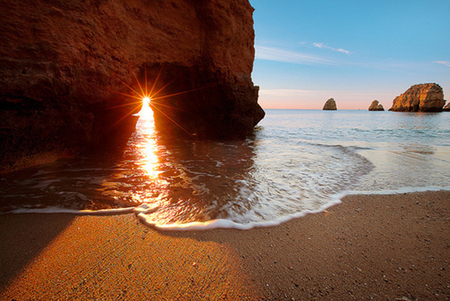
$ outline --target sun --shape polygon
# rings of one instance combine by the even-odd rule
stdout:
[[[160,69],[158,74],[150,87],[148,86],[147,75],[147,70],[145,67],[144,72],[144,83],[141,84],[133,70],[132,73],[136,81],[138,88],[134,88],[119,78],[117,79],[123,84],[133,93],[131,94],[119,92],[114,92],[123,95],[127,97],[136,99],[135,104],[143,103],[140,112],[133,111],[128,114],[135,114],[144,120],[154,121],[153,113],[156,112],[162,116],[164,116],[189,135],[195,138],[195,134],[192,134],[181,125],[177,123],[174,119],[162,110],[162,107],[174,108],[164,103],[164,99],[179,95],[180,95],[207,88],[208,86],[196,88],[184,91],[167,94],[164,93],[165,88],[169,86],[174,80],[170,81],[157,91],[156,88],[163,68]],[[141,106],[136,106],[137,108]]]
[[[152,102],[152,98],[149,96],[142,95],[142,108],[139,114],[143,119],[152,119],[153,113],[152,108],[151,110]]]
[[[145,96],[142,98],[143,104],[143,106],[150,106],[151,98],[147,96]]]

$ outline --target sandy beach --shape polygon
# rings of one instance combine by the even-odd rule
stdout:
[[[219,229],[204,231],[174,232],[159,231],[144,225],[132,214],[108,216],[80,216],[69,214],[9,214],[0,216],[0,300],[316,300],[450,300],[450,191],[431,192],[390,195],[354,195],[345,197],[342,203],[318,214],[314,214],[273,227],[242,230]]]

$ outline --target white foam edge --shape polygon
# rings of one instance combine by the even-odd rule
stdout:
[[[216,229],[227,229],[248,230],[257,227],[270,227],[277,226],[290,220],[303,217],[309,214],[313,214],[322,212],[328,208],[337,204],[341,203],[341,199],[332,197],[332,201],[322,206],[316,210],[303,210],[303,211],[285,216],[272,221],[260,222],[254,222],[242,224],[229,220],[223,219],[217,219],[204,222],[194,222],[182,224],[172,223],[174,224],[159,224],[150,220],[144,213],[138,213],[137,216],[143,224],[153,227],[159,230],[170,231],[198,231]]]
[[[111,215],[135,213],[142,223],[160,230],[175,231],[193,231],[217,229],[219,228],[226,229],[246,230],[257,227],[268,227],[277,226],[290,220],[300,218],[310,214],[314,214],[322,212],[327,209],[342,202],[343,198],[348,195],[390,195],[419,192],[436,191],[450,191],[450,186],[439,187],[437,186],[428,186],[426,187],[406,187],[393,190],[359,191],[358,190],[344,191],[330,196],[330,202],[328,202],[316,210],[306,210],[285,216],[272,221],[262,222],[254,222],[245,224],[241,224],[230,220],[220,219],[212,220],[205,222],[195,222],[183,224],[159,224],[152,221],[144,215],[158,210],[158,206],[149,206],[145,204],[135,207],[95,210],[78,210],[55,207],[37,208],[23,208],[12,210],[4,214],[15,213],[67,213],[79,215]]]
[[[262,222],[254,222],[245,224],[241,224],[230,220],[220,219],[212,220],[205,222],[194,222],[182,224],[159,224],[150,220],[144,213],[138,213],[137,216],[143,224],[162,230],[173,231],[196,231],[216,229],[227,229],[248,230],[257,227],[268,227],[277,226],[288,221],[306,216],[306,215],[319,213],[324,211],[331,207],[341,203],[343,198],[348,195],[392,195],[408,193],[434,191],[450,191],[450,186],[444,187],[428,186],[426,187],[405,187],[393,190],[363,191],[359,191],[355,190],[339,192],[330,196],[330,201],[316,210],[306,210],[285,216],[272,221]]]
[[[450,191],[450,186],[426,186],[422,187],[404,187],[396,189],[379,190],[369,191],[365,191],[353,190],[342,192],[343,196],[341,198],[345,197],[347,195],[392,195],[408,193],[424,192],[433,191]]]

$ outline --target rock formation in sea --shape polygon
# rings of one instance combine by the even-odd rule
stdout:
[[[371,104],[369,108],[367,109],[370,111],[384,111],[384,108],[382,104],[380,104],[378,100],[374,100]]]
[[[324,105],[323,110],[337,110],[337,106],[335,101],[334,98],[329,98],[331,99],[328,99]]]
[[[393,100],[393,104],[389,111],[424,112],[441,112],[445,103],[444,97],[443,90],[439,84],[433,83],[428,83],[426,84],[419,84],[411,86],[409,89],[399,96],[398,96]]]
[[[117,133],[133,132],[135,119],[128,117],[140,109],[142,100],[131,97],[145,89],[152,92],[156,126],[167,135],[177,132],[192,134],[196,139],[225,138],[244,138],[265,115],[257,101],[259,88],[253,84],[251,77],[255,52],[254,48],[253,9],[248,0],[214,0],[206,1],[178,0],[149,2],[120,0],[98,1],[91,0],[53,1],[38,0],[34,1],[11,0],[2,2],[0,30],[0,142],[0,166],[14,168],[19,160],[42,156],[53,158],[81,152],[94,143],[101,144],[102,137],[115,137]]]
[[[443,107],[443,111],[450,111],[450,102],[448,103]]]

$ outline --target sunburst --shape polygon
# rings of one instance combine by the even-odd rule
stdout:
[[[168,115],[162,111],[159,107],[166,107],[174,109],[179,109],[157,101],[164,99],[184,94],[203,89],[206,87],[201,88],[197,88],[170,94],[164,94],[164,89],[168,87],[173,81],[173,80],[167,83],[158,90],[154,91],[157,85],[162,71],[162,67],[159,71],[150,89],[148,85],[147,70],[145,66],[144,73],[144,83],[141,83],[135,73],[131,71],[137,83],[138,89],[135,89],[120,79],[119,79],[133,94],[128,94],[120,92],[115,92],[117,93],[131,98],[136,99],[135,105],[142,103],[142,107],[140,111],[136,112],[137,108],[128,114],[132,114],[138,113],[140,118],[153,119],[153,112],[156,111],[169,120],[190,136],[196,138],[196,136],[187,130]],[[122,117],[124,118],[129,115]]]

